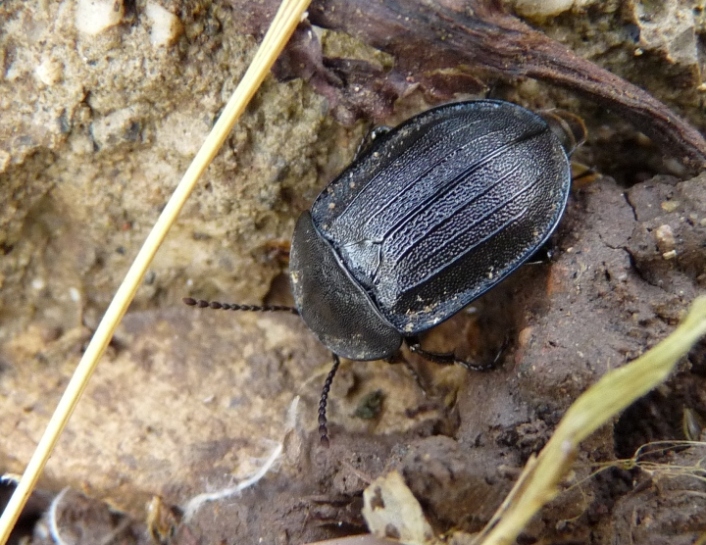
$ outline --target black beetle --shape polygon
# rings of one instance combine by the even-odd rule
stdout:
[[[300,216],[293,235],[289,270],[296,307],[308,326],[333,353],[352,360],[371,360],[393,356],[404,338],[414,336],[451,317],[522,265],[550,236],[565,209],[571,183],[571,170],[565,146],[543,117],[512,103],[490,100],[452,103],[426,111],[382,135],[318,196],[311,209]]]
[[[326,440],[325,407],[330,386],[341,356],[355,361],[388,358],[397,353],[404,339],[414,351],[441,362],[456,362],[454,356],[423,352],[415,336],[447,319],[514,272],[546,242],[564,212],[571,184],[570,152],[584,139],[585,130],[579,119],[572,115],[538,114],[506,101],[480,100],[447,104],[427,111],[378,136],[317,198],[310,211],[302,212],[293,235],[289,267],[296,310],[323,344],[334,353],[334,365],[324,385],[319,412],[322,440]],[[266,308],[216,304],[216,308],[249,309]],[[209,305],[189,299],[190,304]]]

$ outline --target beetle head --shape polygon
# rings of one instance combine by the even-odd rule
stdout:
[[[307,325],[325,346],[337,355],[354,360],[371,360],[389,357],[396,353],[402,342],[402,335],[379,314],[369,296],[351,276],[341,263],[333,248],[321,235],[313,224],[311,214],[306,210],[299,218],[293,235],[290,260],[290,274],[296,307]]]

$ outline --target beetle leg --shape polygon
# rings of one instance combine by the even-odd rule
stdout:
[[[355,160],[372,146],[376,139],[392,130],[389,126],[382,125],[373,128],[364,136],[359,145],[356,151],[354,159]]]
[[[411,352],[419,355],[432,362],[443,365],[457,364],[469,370],[476,371],[486,371],[494,368],[501,355],[505,348],[507,343],[505,342],[495,357],[491,362],[481,363],[471,362],[457,358],[453,352],[449,353],[439,353],[427,351],[422,348],[418,337],[406,337],[405,341]]]
[[[420,390],[426,395],[426,387],[423,382],[421,375],[419,374],[417,370],[408,359],[403,356],[401,352],[398,351],[394,356],[388,357],[385,361],[391,364],[396,364],[403,363],[407,369],[412,376]]]
[[[572,185],[572,190],[576,191],[585,187],[601,178],[602,175],[594,168],[576,161],[571,161]]]
[[[418,337],[406,337],[405,341],[410,351],[423,357],[428,360],[441,365],[449,365],[457,363],[454,353],[439,353],[426,351],[422,347]]]
[[[340,364],[340,358],[333,352],[333,364],[326,378],[322,391],[319,404],[318,417],[320,439],[321,445],[328,447],[329,443],[327,423],[326,413],[327,401],[332,382]]]
[[[525,264],[528,265],[540,265],[550,263],[556,251],[556,244],[551,238],[536,250]]]

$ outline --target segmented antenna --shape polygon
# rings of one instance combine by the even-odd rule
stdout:
[[[209,301],[187,297],[182,299],[186,305],[201,308],[207,308],[224,310],[268,312],[273,311],[284,311],[299,315],[298,310],[294,307],[275,305],[266,305],[262,306],[254,305],[245,305],[224,303],[215,301]],[[323,386],[319,404],[318,417],[320,440],[323,446],[328,447],[329,443],[326,412],[328,396],[332,385],[333,380],[340,364],[340,358],[335,354],[333,354],[333,364],[327,376]]]
[[[328,447],[329,445],[328,430],[327,426],[326,409],[328,396],[335,375],[340,364],[340,359],[334,352],[333,357],[333,364],[327,376],[323,387],[319,404],[318,419],[321,446]]]
[[[224,310],[243,311],[270,312],[283,311],[298,315],[299,314],[298,310],[294,307],[278,305],[264,305],[260,306],[256,305],[245,305],[219,302],[215,301],[208,301],[201,299],[196,299],[188,297],[182,299],[183,303],[189,306],[194,306],[200,308],[207,308]]]

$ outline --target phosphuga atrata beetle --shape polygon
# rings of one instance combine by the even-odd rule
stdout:
[[[290,310],[298,313],[320,341],[334,353],[334,364],[325,383],[319,409],[321,440],[327,440],[325,411],[328,392],[341,357],[359,361],[394,357],[404,340],[412,350],[436,361],[476,366],[456,360],[453,354],[442,355],[425,352],[419,345],[416,335],[446,320],[508,276],[533,255],[549,239],[565,208],[571,184],[570,152],[586,137],[582,123],[573,115],[537,114],[517,105],[497,100],[477,100],[444,105],[424,112],[379,135],[317,198],[310,211],[302,212],[293,234],[289,268],[296,309],[215,304],[189,299],[188,304],[238,310]]]

